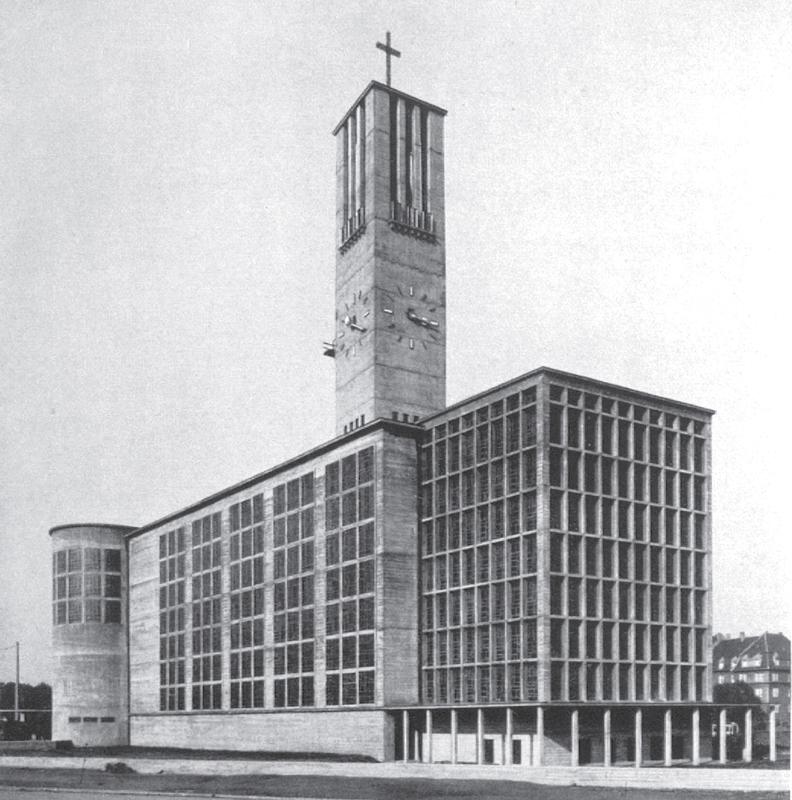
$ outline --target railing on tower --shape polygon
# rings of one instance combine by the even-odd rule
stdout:
[[[435,221],[432,213],[393,201],[391,205],[391,227],[401,232],[410,234],[424,239],[435,240]]]
[[[344,252],[347,249],[361,236],[365,229],[365,207],[359,207],[352,216],[350,216],[342,226],[340,251]]]

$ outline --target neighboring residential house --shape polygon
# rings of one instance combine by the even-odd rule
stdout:
[[[717,633],[713,638],[713,682],[715,686],[740,683],[749,687],[768,713],[775,706],[777,717],[778,745],[788,748],[790,735],[790,641],[783,633],[767,633],[746,637],[743,632],[736,638]],[[766,727],[760,723],[756,731],[759,740],[766,736]]]

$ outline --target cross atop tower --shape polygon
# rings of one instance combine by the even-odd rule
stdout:
[[[386,43],[376,42],[376,47],[384,51],[386,55],[386,83],[389,87],[391,84],[391,56],[401,57],[401,52],[391,47],[391,36],[390,31],[386,31]]]

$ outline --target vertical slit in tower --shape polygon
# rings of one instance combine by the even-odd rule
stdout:
[[[422,146],[421,157],[422,170],[421,168],[422,182],[422,200],[423,198],[422,210],[426,212],[430,212],[429,189],[429,147],[430,149],[428,118],[428,112],[426,108],[421,108],[421,138]]]
[[[398,103],[395,95],[390,95],[390,124],[389,128],[390,168],[390,199],[392,205],[398,202],[398,142],[397,111]]]
[[[405,162],[405,158],[406,106],[404,99],[398,97],[397,104],[397,111],[396,130],[397,142],[396,153],[397,191],[396,200],[397,206],[402,207],[406,205],[407,189],[406,185],[407,169]]]
[[[411,169],[412,205],[417,215],[423,210],[423,149],[422,126],[422,108],[414,105],[411,110],[412,154]]]
[[[348,131],[348,152],[347,150],[349,197],[349,209],[348,220],[353,217],[357,207],[356,190],[356,166],[355,162],[356,138],[355,115],[351,114],[347,120],[346,126]]]
[[[357,201],[355,210],[355,226],[358,227],[364,223],[365,207],[365,110],[363,102],[358,107],[356,112],[357,130],[356,140],[357,150],[357,162],[356,166],[357,172],[357,182],[356,193]]]
[[[342,228],[345,229],[348,220],[351,214],[349,192],[349,182],[348,173],[349,169],[348,156],[349,149],[348,144],[348,130],[346,125],[344,125],[341,132],[343,150],[341,183],[342,187],[342,211],[343,215],[342,222]]]
[[[405,156],[405,181],[406,187],[405,202],[408,207],[413,207],[414,185],[414,173],[413,132],[412,120],[414,108],[411,104],[406,107],[405,122],[405,144],[404,148]]]

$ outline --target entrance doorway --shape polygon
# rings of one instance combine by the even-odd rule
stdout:
[[[582,765],[590,764],[592,761],[592,743],[590,738],[584,738],[579,740],[578,748],[579,760],[579,764]]]
[[[485,738],[483,744],[483,762],[486,764],[494,764],[494,740],[490,738]]]
[[[664,744],[662,736],[649,736],[649,759],[655,761],[662,760],[664,757]]]
[[[522,763],[522,741],[518,739],[512,739],[512,763],[516,765]]]

